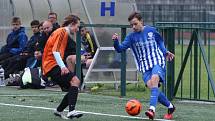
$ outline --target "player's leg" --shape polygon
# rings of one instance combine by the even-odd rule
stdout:
[[[164,94],[163,92],[159,92],[158,98],[158,102],[159,102],[163,105],[167,107],[168,107],[168,114],[172,114],[175,110],[175,108],[172,104],[167,98]],[[166,70],[161,67],[161,66],[158,65],[154,67],[152,71],[153,74],[155,74],[159,75],[159,80],[160,82],[165,83],[165,76]],[[171,118],[173,116],[171,115],[167,115],[166,118],[167,119]]]
[[[61,70],[59,66],[55,66],[48,74],[47,76],[50,76],[54,82],[55,82],[60,86],[63,91],[67,90],[68,92],[64,97],[54,113],[57,116],[59,116],[63,118],[63,111],[68,105],[69,107],[69,112],[67,116],[70,118],[76,117],[78,118],[82,116],[83,114],[76,111],[75,112],[75,107],[78,95],[78,89],[80,82],[80,81],[72,72],[65,75],[61,75]]]
[[[74,75],[74,73],[70,73],[68,76],[70,79],[69,84],[70,88],[69,86],[68,99],[69,111],[67,115],[68,118],[74,118],[74,117],[78,118],[82,116],[83,114],[79,112],[75,111],[75,108],[78,96],[78,90],[80,83],[80,81],[77,76]]]
[[[158,87],[159,80],[159,76],[155,74],[154,73],[151,77],[151,79],[147,81],[147,87],[150,88],[151,92],[150,99],[150,106],[148,110],[148,111],[145,112],[146,116],[150,117],[148,118],[150,119],[154,119],[155,115],[155,111],[158,99],[159,90]]]
[[[167,98],[164,94],[165,93],[160,92],[158,98],[158,102],[160,102],[160,103],[168,108],[167,114],[164,115],[164,119],[172,119],[173,117],[173,115],[172,115],[176,108],[175,107]]]
[[[155,109],[157,102],[157,94],[158,96],[157,92],[158,88],[157,87],[159,86],[156,86],[156,81],[153,81],[155,80],[156,80],[156,76],[153,76],[153,79],[152,77],[152,69],[147,71],[143,74],[143,78],[144,82],[146,85],[151,91],[150,102],[150,106],[149,108],[145,113],[147,117],[148,115],[149,119],[154,119],[155,113]],[[153,80],[152,82],[152,78]]]
[[[64,89],[63,84],[61,80],[62,76],[61,78],[61,70],[59,66],[55,66],[50,72],[48,72],[47,76],[51,77],[52,80],[56,83],[63,89]],[[64,109],[68,106],[68,92],[63,98],[61,102],[58,106],[54,112],[54,115],[58,116],[64,119],[68,119],[63,113]]]

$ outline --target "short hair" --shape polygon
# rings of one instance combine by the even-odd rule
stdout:
[[[44,26],[43,25],[44,21],[43,21],[41,22],[40,23],[38,27]]]
[[[48,16],[53,15],[55,15],[57,20],[57,13],[53,12],[50,12],[49,11]]]
[[[64,23],[63,21],[62,27],[68,26],[68,25],[72,23],[73,25],[78,23],[79,20],[80,22],[80,18],[76,15],[71,14],[69,15],[68,16],[64,18]]]
[[[20,23],[21,25],[21,19],[18,17],[13,17],[12,19],[12,23]]]
[[[130,21],[135,18],[137,18],[140,22],[142,19],[142,17],[140,13],[135,11],[136,12],[131,13],[128,18],[128,21]]]
[[[31,21],[30,25],[33,26],[37,25],[38,27],[40,23],[38,20],[34,20],[32,21]]]

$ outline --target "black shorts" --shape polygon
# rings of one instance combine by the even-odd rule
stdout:
[[[56,66],[52,68],[51,71],[48,72],[46,76],[49,77],[51,77],[51,80],[55,82],[61,87],[62,91],[68,91],[68,90],[70,86],[70,82],[75,75],[75,74],[71,72],[65,75],[61,75],[61,68],[58,66]]]

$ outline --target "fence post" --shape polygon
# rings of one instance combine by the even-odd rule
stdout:
[[[79,30],[76,35],[77,35],[76,44],[76,73],[77,77],[81,80],[81,35]],[[81,27],[78,29],[81,30]]]
[[[167,77],[166,75],[167,79],[166,77],[167,87],[167,95],[168,99],[172,100],[173,98],[174,87],[175,77],[174,79],[175,75],[175,62],[174,60],[170,62],[167,62]],[[164,37],[165,41],[168,51],[173,52],[171,53],[175,53],[175,28],[171,27],[164,29]]]
[[[126,96],[126,51],[123,51],[121,54],[121,96]],[[121,40],[123,41],[125,39],[126,33],[126,28],[121,28]]]
[[[198,89],[197,90],[198,86],[198,37],[197,39],[198,34],[199,34],[197,29],[193,30],[195,31],[194,34],[195,34],[194,39],[194,69],[193,67],[194,71],[194,86],[193,84],[194,88],[194,99],[197,99],[197,95]]]

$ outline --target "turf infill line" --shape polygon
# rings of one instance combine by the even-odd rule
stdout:
[[[102,116],[117,117],[125,118],[136,119],[149,119],[147,118],[140,117],[130,116],[121,115],[109,114],[101,113],[91,112],[81,111],[77,111],[85,114],[97,115]],[[32,106],[24,105],[10,104],[4,103],[0,103],[0,105],[5,106],[17,107],[28,108],[37,109],[50,110],[54,111],[56,109],[54,108],[42,107]],[[160,121],[175,121],[173,120],[158,119],[155,119],[153,120]],[[64,110],[67,111],[69,110]]]

